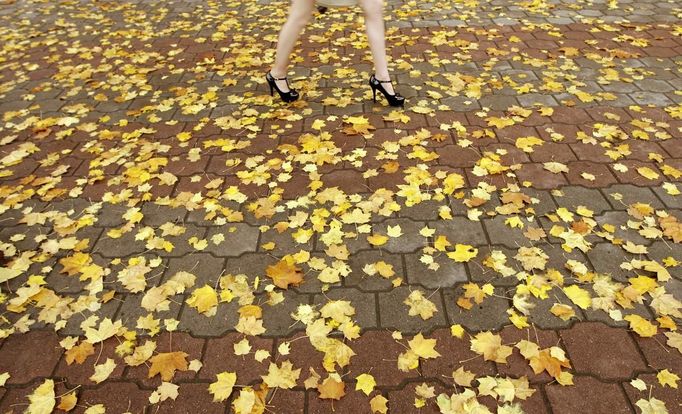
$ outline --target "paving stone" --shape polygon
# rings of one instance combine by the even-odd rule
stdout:
[[[464,293],[461,287],[456,289],[443,289],[445,305],[450,323],[455,324],[459,324],[472,331],[494,330],[500,328],[505,325],[509,324],[508,316],[506,312],[510,306],[508,300],[498,296],[504,295],[504,290],[500,288],[495,288],[495,296],[486,297],[481,304],[474,304],[470,310],[465,310],[459,307],[456,303],[457,299]]]
[[[407,279],[410,286],[420,285],[427,289],[432,289],[448,287],[453,287],[459,282],[466,282],[468,277],[465,265],[462,263],[458,263],[451,259],[444,256],[440,256],[434,261],[439,264],[438,270],[430,270],[425,264],[420,261],[421,253],[405,254],[405,259]]]
[[[353,288],[334,288],[323,294],[315,295],[312,302],[318,310],[327,303],[332,300],[348,301],[355,310],[355,314],[351,318],[359,326],[363,328],[373,328],[377,327],[377,307],[374,293],[365,293]]]
[[[174,400],[168,399],[156,405],[160,412],[186,413],[217,414],[223,414],[225,411],[225,403],[213,402],[213,397],[208,391],[208,385],[204,383],[183,383],[179,385],[179,396]]]
[[[502,253],[506,258],[505,264],[517,272],[523,269],[514,258],[517,253],[517,249],[512,249],[501,246],[483,246],[479,248],[478,255],[465,264],[473,282],[480,283],[491,283],[496,286],[514,286],[520,282],[512,275],[504,277],[504,276],[488,266],[484,265],[485,260],[490,257],[492,253],[498,251]]]
[[[107,381],[94,389],[84,389],[78,397],[78,405],[74,410],[75,413],[83,413],[86,408],[93,405],[102,404],[106,408],[107,412],[118,412],[143,413],[148,404],[149,391],[141,390],[135,383],[117,382],[111,382]]]
[[[379,250],[367,250],[356,253],[350,256],[349,265],[351,269],[351,273],[344,278],[343,285],[349,287],[356,287],[363,291],[369,292],[390,290],[392,287],[391,279],[398,277],[405,277],[401,255],[394,254]],[[362,270],[366,265],[380,262],[382,261],[392,266],[395,276],[389,279],[381,276],[377,274],[373,275],[369,275]]]
[[[273,352],[273,340],[259,337],[248,337],[242,334],[236,333],[229,333],[223,337],[207,339],[207,345],[202,361],[203,365],[201,369],[197,374],[197,378],[215,381],[216,374],[226,371],[236,373],[239,383],[244,384],[251,384],[261,381],[261,375],[267,374],[270,358],[261,362],[255,361],[254,354],[257,350],[267,350],[272,356]],[[234,345],[246,338],[251,346],[251,350],[248,354],[239,356],[234,354]]]
[[[659,199],[654,195],[650,189],[627,184],[622,185],[614,185],[603,190],[612,206],[615,210],[627,210],[631,204],[640,203],[648,204],[655,209],[659,209],[663,208],[663,205]],[[620,194],[620,199],[616,199],[615,194]]]
[[[488,244],[486,236],[481,222],[475,222],[463,217],[455,216],[452,220],[429,222],[428,226],[435,229],[434,238],[444,234],[453,246],[458,243],[461,244],[466,244],[474,246],[480,246]]]
[[[417,371],[403,372],[398,369],[397,358],[399,354],[405,352],[408,340],[404,340],[400,343],[391,337],[391,332],[384,330],[375,331],[371,330],[363,333],[360,338],[353,341],[350,345],[356,354],[356,356],[352,357],[349,369],[350,376],[354,377],[361,374],[370,372],[374,377],[378,387],[394,386],[398,386],[405,380],[412,377],[418,377]],[[388,356],[385,358],[376,358],[376,350],[382,350],[383,355]]]
[[[32,226],[22,225],[11,227],[0,228],[0,240],[7,241],[11,240],[12,237],[16,235],[25,235],[24,239],[12,243],[17,250],[22,251],[34,250],[39,247],[39,243],[34,240],[37,237],[45,236],[51,233],[51,229],[45,226],[40,226],[36,225]]]
[[[216,314],[210,317],[201,314],[195,309],[185,304],[182,309],[180,316],[179,330],[191,333],[196,336],[206,336],[215,337],[224,335],[227,332],[234,331],[239,318],[238,310],[240,305],[235,301],[227,303],[219,303]]]
[[[406,334],[411,333],[424,332],[434,327],[442,327],[447,325],[444,313],[444,310],[439,291],[421,290],[423,296],[433,302],[437,310],[431,318],[424,320],[418,315],[412,316],[408,316],[409,306],[403,303],[412,291],[409,287],[399,287],[384,293],[379,293],[379,314],[380,326],[385,329],[398,330]]]
[[[103,233],[95,245],[93,252],[97,253],[104,257],[113,258],[119,257],[122,258],[137,254],[142,254],[145,250],[145,242],[135,240],[136,231],[132,231],[123,234],[120,238],[110,238],[106,233]]]
[[[66,362],[65,356],[60,360],[55,371],[55,376],[64,378],[71,386],[86,385],[92,386],[97,384],[89,378],[96,372],[94,366],[103,363],[109,359],[113,359],[116,363],[116,366],[108,378],[108,380],[117,380],[122,378],[125,366],[118,355],[117,357],[115,350],[119,343],[118,339],[110,338],[104,342],[94,345],[95,354],[91,355],[81,364],[74,362],[70,365]]]
[[[602,212],[610,209],[610,205],[599,190],[573,186],[566,186],[561,189],[563,196],[554,196],[557,205],[573,211],[579,206],[584,206],[598,214]]]
[[[163,332],[156,337],[152,338],[156,344],[155,354],[181,351],[187,354],[186,360],[189,362],[193,360],[202,360],[205,340],[201,338],[196,338],[184,332]],[[149,388],[155,388],[162,384],[162,379],[158,374],[149,379],[149,363],[129,367],[126,371],[125,376],[130,380],[134,380],[142,386]],[[190,369],[185,371],[176,371],[173,376],[172,380],[174,383],[193,380],[197,374]]]
[[[562,386],[558,384],[552,384],[545,387],[545,391],[554,414],[571,414],[579,412],[587,412],[597,414],[628,414],[632,412],[627,400],[618,384],[601,382],[594,378],[588,377],[576,376],[574,379],[574,386]]]
[[[629,262],[637,257],[625,251],[621,247],[608,243],[597,243],[586,253],[595,271],[599,273],[609,275],[614,279],[621,282],[627,282],[627,279],[635,276],[634,272],[619,267],[623,263]]]
[[[280,233],[273,228],[263,233],[261,233],[259,243],[259,252],[265,252],[263,245],[271,242],[275,243],[274,249],[270,250],[271,254],[279,256],[291,253],[295,253],[301,250],[309,251],[313,250],[314,239],[312,238],[305,243],[297,243],[292,236],[293,232],[287,231]]]
[[[659,371],[664,369],[668,369],[672,372],[679,372],[682,368],[682,354],[678,352],[673,348],[667,344],[668,339],[664,334],[660,332],[654,336],[649,338],[644,338],[637,336],[633,336],[646,361],[647,367]]]
[[[247,252],[256,252],[259,235],[259,229],[242,223],[234,223],[223,226],[210,227],[207,231],[205,237],[208,241],[208,247],[204,250],[211,253],[217,257],[235,257]],[[224,235],[224,240],[217,245],[211,239],[218,234]]]
[[[301,374],[297,382],[297,386],[303,386],[305,380],[310,376],[310,368],[314,369],[318,374],[322,375],[327,371],[323,366],[323,360],[324,354],[316,349],[312,346],[309,339],[302,332],[288,337],[275,340],[275,351],[272,360],[280,364],[285,361],[290,361],[295,369],[301,368]],[[281,355],[278,350],[283,343],[287,343],[290,351],[288,355]],[[341,368],[336,364],[335,369],[341,373]],[[355,357],[351,357],[351,364],[355,361]],[[356,350],[354,344],[352,349]]]
[[[174,247],[171,252],[166,253],[164,250],[154,250],[160,255],[167,257],[179,257],[204,251],[198,250],[188,242],[193,236],[199,240],[205,239],[206,230],[205,228],[186,223],[182,226],[185,228],[185,232],[181,235],[177,236],[167,236],[163,238],[172,243]],[[207,240],[208,244],[210,245],[211,241]]]
[[[502,343],[513,347],[513,352],[507,359],[507,364],[495,363],[499,375],[518,378],[524,376],[528,378],[531,383],[535,384],[551,382],[555,380],[545,371],[535,374],[529,363],[514,345],[523,339],[537,344],[542,349],[557,346],[561,347],[559,341],[559,337],[556,332],[549,330],[541,330],[533,328],[519,329],[513,326],[509,326],[500,331],[500,335],[502,339]]]
[[[633,340],[625,329],[609,327],[601,323],[584,322],[574,325],[571,329],[559,331],[574,369],[578,373],[595,375],[602,380],[626,380],[633,377],[640,370],[645,370],[646,366]],[[618,358],[611,358],[615,349],[618,349]]]
[[[664,188],[655,187],[651,189],[665,205],[668,208],[678,208],[682,203],[680,196],[671,196]]]
[[[371,412],[369,408],[371,396],[366,396],[363,392],[354,391],[354,380],[353,383],[348,382],[345,387],[346,395],[338,401],[334,400],[324,399],[319,398],[319,393],[314,390],[308,391],[308,414],[323,414],[335,412],[355,412],[359,413],[366,412]]]
[[[297,309],[300,304],[310,304],[309,296],[300,294],[294,292],[284,291],[284,300],[275,306],[266,305],[262,305],[263,325],[266,329],[265,335],[272,336],[277,336],[290,335],[297,331],[306,329],[303,325],[294,320],[291,316]],[[266,299],[261,299],[264,303]]]
[[[69,318],[65,327],[59,330],[59,335],[82,335],[85,333],[81,327],[81,324],[87,319],[96,314],[100,319],[109,318],[113,320],[121,304],[117,298],[115,298],[103,304],[95,310],[89,310],[76,313]],[[96,306],[92,305],[94,309]]]
[[[128,207],[124,205],[116,204],[106,204],[105,208],[101,209],[97,217],[97,221],[95,225],[103,227],[110,228],[119,227],[125,224],[126,220],[122,216],[128,211]]]
[[[594,220],[601,226],[608,224],[614,225],[616,229],[613,235],[617,238],[621,239],[625,242],[630,241],[635,244],[649,245],[651,241],[640,235],[636,232],[627,228],[626,223],[633,218],[625,212],[619,211],[610,211],[594,217]]]
[[[529,302],[535,305],[528,316],[528,321],[532,324],[542,329],[559,329],[568,327],[577,320],[582,320],[583,318],[582,314],[579,308],[569,300],[562,300],[562,304],[570,306],[573,309],[576,316],[566,321],[565,321],[551,313],[552,306],[557,302],[550,293],[550,298],[542,300],[533,296],[530,297]],[[511,291],[509,295],[514,294]]]
[[[379,247],[391,253],[408,253],[416,251],[427,245],[426,238],[420,235],[419,231],[423,228],[425,224],[420,222],[416,222],[412,220],[399,218],[400,219],[388,219],[379,224],[373,225],[373,232],[377,234],[387,235],[388,227],[400,226],[403,235],[396,237],[389,237],[388,241],[383,245]]]
[[[436,378],[451,377],[454,371],[461,366],[466,370],[477,373],[478,376],[495,375],[495,369],[494,364],[479,357],[470,348],[470,341],[466,335],[461,339],[452,336],[449,329],[436,329],[431,335],[424,335],[428,339],[436,339],[436,345],[434,349],[442,356],[434,359],[425,359],[420,362],[421,371],[424,377]]]
[[[623,387],[632,405],[636,406],[637,402],[641,399],[647,400],[651,398],[655,398],[663,402],[669,412],[671,412],[682,407],[682,394],[677,390],[671,387],[664,386],[662,387],[658,386],[650,387],[644,391],[640,391],[635,388],[628,382],[623,383]],[[657,384],[658,380],[654,374],[641,373],[636,377],[642,380],[647,384]]]
[[[155,319],[177,319],[181,308],[185,299],[184,295],[175,295],[168,297],[169,302],[168,306],[169,310],[159,311],[149,311],[141,306],[142,300],[144,296],[141,292],[137,294],[128,294],[118,299],[122,302],[116,318],[120,320],[127,327],[133,329],[137,324],[138,318],[145,317],[151,313]]]
[[[611,318],[606,312],[602,310],[587,309],[583,311],[586,320],[605,323],[610,326],[619,327],[625,327],[629,326],[629,322],[622,320],[617,321]],[[648,320],[652,320],[654,319],[649,309],[643,304],[633,303],[634,308],[621,310],[622,316],[625,317],[632,314],[640,316]],[[592,297],[596,296],[590,287],[586,287]]]
[[[60,340],[55,333],[48,331],[31,331],[23,334],[15,334],[4,340],[1,349],[0,368],[1,372],[8,372],[11,377],[7,380],[7,384],[26,384],[35,378],[50,377],[62,354],[62,347],[58,344]]]
[[[193,253],[181,257],[168,259],[168,266],[160,283],[167,281],[179,272],[187,272],[197,277],[194,286],[197,288],[207,284],[213,287],[217,286],[220,276],[224,274],[229,274],[225,265],[225,259],[215,257],[209,253]]]
[[[642,105],[646,105],[667,106],[673,103],[666,95],[662,93],[640,91],[629,94],[629,97],[633,100],[638,104]]]
[[[277,389],[276,391],[272,390],[270,394],[265,400],[268,401],[268,405],[273,412],[285,414],[296,414],[304,412],[306,400],[306,393],[300,391]]]
[[[398,390],[391,390],[388,392],[389,408],[390,412],[403,413],[407,413],[415,411],[414,407],[416,395],[416,387],[425,382],[429,386],[434,387],[436,396],[444,393],[449,396],[453,393],[453,390],[444,387],[440,382],[434,381],[421,381],[408,383],[402,388]],[[426,405],[417,411],[421,414],[437,414],[441,412],[437,405],[435,398],[426,400]],[[448,376],[453,375],[450,372]]]
[[[499,215],[493,218],[488,218],[481,220],[488,234],[495,237],[491,240],[497,245],[503,245],[506,247],[513,249],[528,245],[529,241],[527,237],[522,234],[526,231],[525,230],[508,226],[505,222],[510,216],[505,216]],[[531,224],[528,220],[520,216],[518,216],[524,224],[524,228]]]
[[[175,208],[147,202],[143,205],[140,212],[144,215],[142,222],[145,225],[151,226],[156,228],[168,222],[183,226],[188,211],[184,208]]]
[[[446,201],[435,201],[427,200],[414,205],[402,207],[399,213],[400,217],[409,218],[415,221],[419,221],[438,220],[439,207],[446,205]]]

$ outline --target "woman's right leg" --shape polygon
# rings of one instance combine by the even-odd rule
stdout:
[[[287,21],[283,26],[279,34],[276,52],[275,61],[270,72],[276,78],[285,77],[288,69],[291,54],[301,32],[308,22],[312,14],[315,4],[315,0],[292,0]],[[280,89],[285,92],[289,91],[285,80],[277,80],[277,84]]]

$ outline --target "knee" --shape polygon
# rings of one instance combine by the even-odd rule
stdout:
[[[384,0],[362,0],[361,5],[366,15],[369,17],[381,16],[383,11],[384,4]]]
[[[291,14],[288,19],[290,23],[298,27],[302,27],[306,26],[310,19],[313,11],[313,6],[309,7],[298,9]]]

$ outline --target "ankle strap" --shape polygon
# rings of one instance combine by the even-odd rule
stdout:
[[[374,79],[381,83],[391,83],[393,82],[389,79],[390,80],[380,80],[374,75],[373,74]]]
[[[281,78],[277,78],[273,76],[271,72],[269,72],[270,77],[271,77],[275,80],[287,80],[287,77],[286,76]]]

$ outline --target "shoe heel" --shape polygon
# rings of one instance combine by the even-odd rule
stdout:
[[[373,102],[376,103],[376,88],[373,87],[372,89],[373,93]]]
[[[270,95],[273,96],[274,96],[274,89],[272,84],[269,84],[270,88]]]

